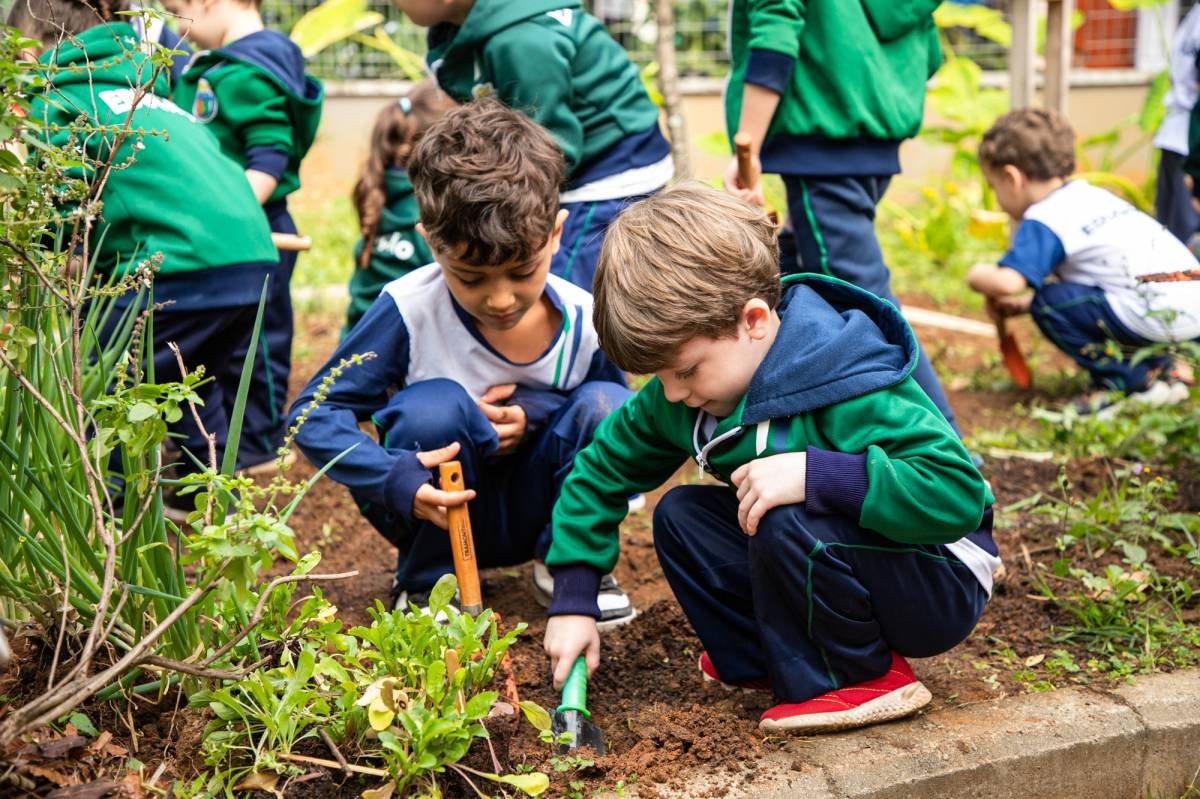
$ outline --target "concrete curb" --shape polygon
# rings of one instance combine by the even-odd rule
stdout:
[[[725,779],[708,775],[690,780],[681,789],[656,786],[658,796],[752,796],[758,799],[884,799],[888,797],[1020,799],[1037,796],[1178,799],[1191,783],[1200,765],[1200,669],[1139,678],[1135,685],[1109,690],[1070,688],[941,710],[912,719],[844,734],[792,740],[753,766]]]

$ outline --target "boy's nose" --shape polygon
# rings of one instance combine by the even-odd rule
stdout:
[[[690,396],[690,392],[684,387],[673,382],[663,381],[664,396],[668,401],[673,403],[682,402]]]

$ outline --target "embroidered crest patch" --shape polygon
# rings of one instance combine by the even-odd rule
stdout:
[[[211,121],[216,117],[218,110],[218,101],[215,93],[207,79],[202,77],[198,80],[197,88],[193,103],[192,113],[199,120],[206,123]]]
[[[495,91],[492,82],[484,82],[473,85],[472,92],[472,96],[477,99],[494,95]]]

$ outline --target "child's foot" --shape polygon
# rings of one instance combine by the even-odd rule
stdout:
[[[795,732],[817,733],[859,727],[900,718],[912,714],[931,701],[931,694],[915,676],[906,661],[893,652],[891,668],[883,676],[852,686],[835,690],[801,703],[777,705],[762,713],[759,728],[766,733]]]
[[[1188,388],[1183,382],[1173,381],[1155,380],[1143,389],[1124,395],[1111,391],[1097,391],[1086,394],[1070,403],[1078,415],[1093,415],[1098,419],[1105,421],[1113,419],[1124,405],[1131,402],[1150,407],[1159,407],[1178,404],[1186,400],[1188,396]]]
[[[728,691],[740,690],[747,692],[772,690],[769,680],[764,679],[750,680],[734,683],[726,682],[721,679],[706,651],[700,654],[698,661],[698,667],[703,677],[705,682],[715,682]]]
[[[597,600],[601,615],[597,622],[598,630],[603,631],[623,625],[631,621],[637,615],[627,594],[621,589],[612,575],[608,574],[601,578]],[[543,562],[535,560],[533,574],[534,591],[539,604],[549,608],[553,595],[553,576]]]

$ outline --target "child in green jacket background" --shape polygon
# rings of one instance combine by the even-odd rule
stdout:
[[[45,124],[48,143],[61,147],[77,139],[85,169],[75,175],[94,180],[110,159],[112,165],[98,198],[102,204],[89,243],[100,275],[118,278],[129,276],[144,261],[160,253],[162,257],[153,286],[153,363],[157,382],[180,381],[179,363],[167,343],[175,342],[189,371],[202,368],[216,379],[197,389],[204,403],[196,407],[208,432],[215,436],[220,459],[228,428],[222,396],[236,394],[237,377],[223,371],[250,339],[260,295],[278,261],[267,224],[238,165],[220,152],[213,137],[193,118],[170,101],[167,71],[156,68],[142,49],[138,34],[118,13],[129,7],[124,0],[89,3],[78,0],[20,0],[11,10],[7,23],[43,44],[42,63],[47,83],[33,103],[31,114]],[[207,442],[187,412],[172,431],[184,435],[183,445],[201,462],[208,462]],[[122,298],[100,337],[109,338],[120,314],[131,302],[145,307],[146,290]],[[126,136],[116,149],[113,130],[128,125],[136,133]],[[82,113],[89,132],[75,132],[71,127]],[[69,229],[74,219],[62,222]]]
[[[585,653],[591,670],[599,664],[595,595],[599,579],[617,560],[626,495],[659,487],[690,457],[726,486],[687,485],[671,489],[656,506],[653,525],[656,550],[668,582],[706,649],[698,659],[704,677],[744,688],[771,689],[780,703],[763,713],[760,727],[768,732],[832,730],[909,715],[931,699],[903,658],[929,656],[951,649],[972,631],[990,595],[999,553],[991,537],[991,493],[950,426],[911,376],[918,353],[915,337],[894,306],[833,276],[787,275],[780,286],[775,230],[762,211],[718,190],[683,183],[629,208],[614,221],[603,244],[595,286],[595,323],[604,352],[625,371],[655,374],[642,390],[601,424],[591,444],[576,457],[553,513],[553,539],[546,560],[556,579],[545,643],[559,685],[578,656]]]
[[[942,0],[776,0],[769,2],[730,0],[731,72],[725,98],[726,124],[730,141],[739,131],[748,137],[761,171],[781,175],[787,192],[788,213],[795,238],[796,258],[782,264],[784,272],[814,272],[841,278],[899,306],[875,231],[875,212],[893,176],[900,172],[899,151],[901,142],[918,134],[923,118],[926,83],[942,62],[941,47],[932,13]],[[953,426],[956,419],[928,357],[922,351],[913,376]],[[730,160],[725,176],[726,188],[757,204],[763,204],[761,182],[754,191],[739,185],[735,158]]]
[[[225,154],[242,165],[273,232],[293,234],[298,232],[287,207],[287,197],[299,188],[299,165],[316,137],[324,96],[320,82],[305,73],[304,59],[298,47],[282,33],[264,28],[260,12],[261,0],[164,0],[164,9],[180,18],[179,27],[186,40],[206,49],[193,55],[175,89],[175,101],[211,129]],[[295,251],[282,251],[279,256],[280,265],[272,279],[244,421],[243,441],[238,458],[240,468],[269,467],[283,441],[286,397],[291,358],[293,316],[289,285],[296,260]],[[244,353],[230,366],[240,371]]]
[[[674,174],[669,145],[658,127],[659,112],[643,86],[637,68],[599,20],[585,13],[578,0],[393,0],[418,25],[429,27],[427,63],[441,87],[459,103],[489,94],[523,112],[549,130],[565,153],[568,173],[560,205],[569,212],[560,248],[551,265],[552,272],[590,291],[601,242],[608,224],[625,205],[663,187]]]
[[[416,229],[419,218],[419,208],[406,168],[409,155],[422,133],[455,104],[430,79],[417,84],[404,96],[384,107],[377,116],[371,135],[368,157],[352,195],[362,234],[354,249],[355,268],[349,282],[350,299],[345,332],[349,332],[370,307],[387,283],[434,261],[428,245]]]

